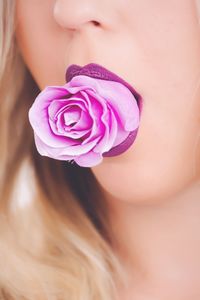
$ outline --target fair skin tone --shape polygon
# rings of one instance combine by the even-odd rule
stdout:
[[[17,0],[17,17],[18,23],[16,34],[19,47],[25,62],[41,90],[48,85],[65,85],[64,75],[66,68],[71,64],[85,65],[91,62],[98,63],[116,73],[134,86],[144,99],[144,105],[139,132],[134,144],[124,153],[115,157],[104,158],[103,163],[90,169],[101,185],[110,209],[110,219],[113,232],[113,247],[123,262],[124,269],[128,275],[127,287],[119,286],[119,299],[154,300],[179,300],[189,299],[196,300],[200,298],[200,241],[199,237],[200,225],[200,187],[198,183],[200,175],[200,149],[199,145],[200,119],[200,89],[198,85],[200,76],[200,33],[194,0],[84,0],[26,0]]]

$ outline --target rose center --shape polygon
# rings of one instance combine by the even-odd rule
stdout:
[[[66,110],[65,111],[63,115],[65,127],[65,130],[69,129],[67,128],[69,127],[73,127],[79,120],[81,115],[81,111],[79,107],[75,106],[72,106]]]

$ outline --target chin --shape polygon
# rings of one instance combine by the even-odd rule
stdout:
[[[116,158],[107,158],[103,163],[91,169],[93,173],[102,188],[105,195],[109,199],[116,201],[120,201],[133,204],[142,205],[159,204],[173,197],[188,185],[192,180],[191,176],[185,176],[185,173],[180,173],[174,170],[173,165],[169,165],[164,168],[159,163],[155,164],[151,161],[142,163],[129,160],[120,160]]]

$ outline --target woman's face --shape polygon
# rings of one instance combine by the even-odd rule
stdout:
[[[137,137],[133,145],[125,152],[118,156],[104,158],[103,162],[91,169],[105,192],[110,198],[135,203],[148,203],[161,200],[180,190],[194,179],[200,176],[200,163],[198,159],[200,152],[198,145],[200,125],[200,90],[197,85],[200,74],[200,35],[197,12],[195,6],[194,0],[75,0],[16,0],[18,5],[16,11],[18,23],[16,31],[17,40],[24,60],[41,90],[48,85],[62,85],[66,83],[64,77],[66,68],[71,64],[85,65],[92,62],[100,64],[116,73],[134,86],[144,99],[144,103],[140,126]],[[94,21],[98,22],[98,27]]]

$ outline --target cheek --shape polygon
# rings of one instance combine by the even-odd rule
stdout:
[[[194,1],[188,0],[178,0],[160,1],[154,0],[149,2],[145,10],[143,7],[145,1],[138,2],[134,7],[134,17],[130,23],[133,38],[135,41],[135,48],[138,49],[133,55],[133,60],[135,68],[132,72],[133,78],[137,76],[138,87],[145,90],[149,90],[154,98],[160,93],[167,92],[170,98],[173,95],[176,88],[183,86],[187,93],[190,88],[199,75],[200,59],[200,29],[194,5]],[[133,75],[136,69],[137,75]]]
[[[26,33],[25,31],[22,35],[18,34],[18,42],[23,59],[34,79],[41,90],[47,85],[62,85],[65,83],[64,74],[64,65],[59,57],[62,57],[57,50],[56,43],[54,43],[52,39],[47,37],[48,35],[35,36],[32,35],[32,38],[30,38],[31,31],[28,31],[28,27]],[[56,52],[58,56],[54,56]],[[47,44],[48,45],[48,52],[47,49]],[[43,43],[45,39],[45,44]]]
[[[52,8],[49,1],[40,2],[37,0],[32,2],[28,1],[18,1],[16,12],[17,21],[16,32],[16,38],[18,46],[24,61],[41,90],[47,85],[61,85],[65,83],[64,76],[64,64],[63,57],[64,59],[63,50],[64,52],[63,44],[64,40],[55,22],[52,17]]]
[[[122,201],[147,204],[153,202],[172,196],[193,180],[198,176],[195,169],[195,154],[200,157],[200,153],[195,153],[197,138],[200,129],[198,117],[195,121],[192,114],[188,114],[187,118],[168,114],[162,111],[158,107],[158,111],[149,111],[144,112],[144,119],[141,120],[141,125],[135,142],[129,150],[121,155],[109,158],[104,158],[103,163],[91,169],[93,173],[107,194],[118,200]],[[156,116],[156,113],[161,114]]]

